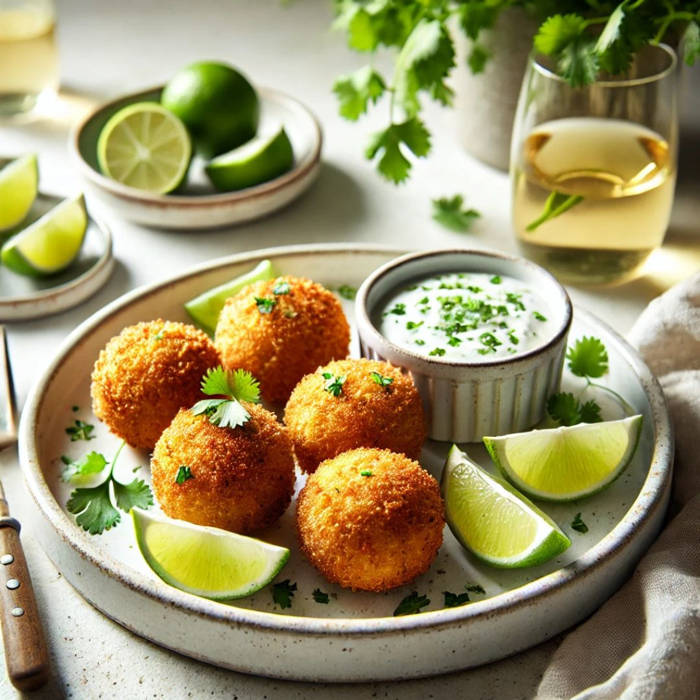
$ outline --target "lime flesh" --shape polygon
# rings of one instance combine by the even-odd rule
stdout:
[[[16,272],[29,276],[44,276],[56,273],[67,267],[77,256],[83,243],[88,221],[82,194],[75,198],[62,201],[32,224],[10,239],[3,245],[0,255],[3,264]]]
[[[239,147],[214,159],[206,166],[205,170],[213,185],[218,189],[224,191],[238,190],[256,185],[274,179],[291,169],[294,159],[291,143],[283,127],[274,133],[253,139]]]
[[[0,232],[9,230],[21,223],[28,213],[37,195],[38,181],[38,168],[36,155],[32,154],[14,160],[0,170]]]
[[[131,511],[138,545],[146,561],[156,574],[167,583],[183,591],[215,600],[228,600],[248,596],[264,587],[277,575],[289,558],[289,549],[217,528],[207,527],[148,513],[134,507]]]
[[[484,437],[483,440],[492,458],[502,472],[517,488],[534,497],[554,501],[566,501],[581,498],[595,493],[607,486],[626,468],[635,452],[641,431],[642,415],[636,415],[624,419],[591,424],[583,423],[571,426],[512,434],[499,437]]]
[[[173,191],[185,180],[192,154],[190,138],[184,125],[179,118],[157,103],[143,102],[124,107],[111,117],[100,132],[97,147],[98,163],[103,173],[109,177],[128,186],[158,194],[163,194]]]
[[[446,509],[446,518],[450,529],[463,546],[478,558],[493,566],[504,568],[519,568],[543,563],[558,555],[570,546],[570,540],[548,516],[504,481],[490,475],[469,459],[467,455],[453,445],[448,455],[442,478],[442,488]]]
[[[217,324],[219,315],[227,298],[233,296],[245,287],[255,282],[274,278],[276,274],[270,260],[263,260],[251,271],[228,282],[213,288],[185,303],[184,307],[192,319],[203,329],[211,335],[213,335]]]

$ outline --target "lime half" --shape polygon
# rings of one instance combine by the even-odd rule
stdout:
[[[211,335],[213,335],[217,324],[219,315],[227,298],[236,294],[245,287],[257,281],[272,279],[276,274],[270,260],[262,260],[253,270],[230,281],[209,290],[184,304],[185,309],[194,321],[203,329]]]
[[[82,194],[74,198],[62,201],[29,226],[8,240],[1,249],[0,256],[4,265],[18,273],[36,277],[57,273],[67,267],[77,256],[83,243],[88,221]]]
[[[490,475],[469,459],[467,455],[453,445],[448,455],[442,478],[442,488],[448,525],[462,545],[480,559],[491,565],[503,568],[517,568],[541,564],[558,555],[570,546],[570,540],[548,516],[504,481]]]
[[[241,146],[210,161],[205,170],[213,185],[218,189],[224,191],[237,190],[263,183],[279,176],[291,169],[294,158],[291,143],[283,127],[271,135],[254,138]]]
[[[0,170],[0,232],[8,230],[18,225],[27,215],[36,197],[38,184],[38,169],[36,156],[31,154],[12,161]]]
[[[636,415],[624,419],[591,424],[583,423],[572,426],[505,435],[500,437],[484,437],[483,440],[494,461],[503,473],[517,488],[534,497],[554,501],[568,501],[593,494],[610,484],[625,468],[630,461],[636,449],[641,431],[642,415]]]
[[[192,151],[190,138],[184,125],[178,117],[157,103],[141,102],[124,107],[111,117],[100,132],[97,147],[98,164],[103,173],[111,178],[131,187],[159,194],[165,194],[177,188],[185,179],[190,163]]]
[[[215,600],[228,600],[248,596],[264,587],[276,576],[288,560],[290,554],[289,549],[213,527],[200,526],[184,521],[171,519],[161,515],[157,516],[137,508],[131,510],[138,545],[143,556],[153,571],[167,583],[183,591]]]

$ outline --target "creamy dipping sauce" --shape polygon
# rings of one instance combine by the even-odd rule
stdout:
[[[450,272],[415,281],[399,289],[389,296],[376,319],[376,327],[387,339],[402,348],[430,357],[436,357],[458,362],[488,362],[525,352],[541,345],[556,334],[556,324],[550,320],[546,303],[523,282],[510,276],[479,273]]]

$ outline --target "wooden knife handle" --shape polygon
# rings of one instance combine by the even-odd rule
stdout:
[[[40,620],[30,577],[19,535],[19,523],[8,516],[0,517],[0,612],[8,676],[15,687],[23,692],[41,687],[48,679],[49,671],[49,656]]]

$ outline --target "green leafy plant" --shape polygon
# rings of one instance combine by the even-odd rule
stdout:
[[[600,71],[615,74],[623,72],[629,65],[635,53],[645,44],[657,44],[673,32],[681,41],[682,59],[691,66],[700,54],[700,0],[627,0],[610,2],[605,0],[421,0],[334,0],[335,18],[334,27],[344,32],[350,49],[369,55],[369,61],[352,73],[338,77],[333,88],[339,102],[339,113],[354,122],[385,98],[389,103],[387,127],[371,136],[364,155],[374,162],[382,176],[394,183],[401,183],[409,177],[413,160],[427,156],[431,148],[430,132],[421,118],[422,100],[427,97],[443,105],[452,105],[453,92],[446,81],[455,65],[455,49],[451,26],[457,26],[471,42],[467,64],[474,74],[483,71],[491,56],[481,34],[492,27],[503,9],[521,7],[540,24],[534,39],[534,49],[551,58],[559,73],[574,87],[594,82]],[[394,53],[393,74],[384,76],[372,61],[376,52],[384,48]],[[554,205],[549,216],[556,216]]]
[[[197,402],[191,409],[195,415],[205,414],[211,423],[220,427],[226,427],[235,428],[243,425],[250,419],[250,415],[241,402],[256,403],[260,400],[259,383],[250,373],[244,370],[226,371],[220,366],[215,368],[210,368],[202,379],[201,388],[203,393],[212,396],[224,396],[224,398],[205,399]]]

